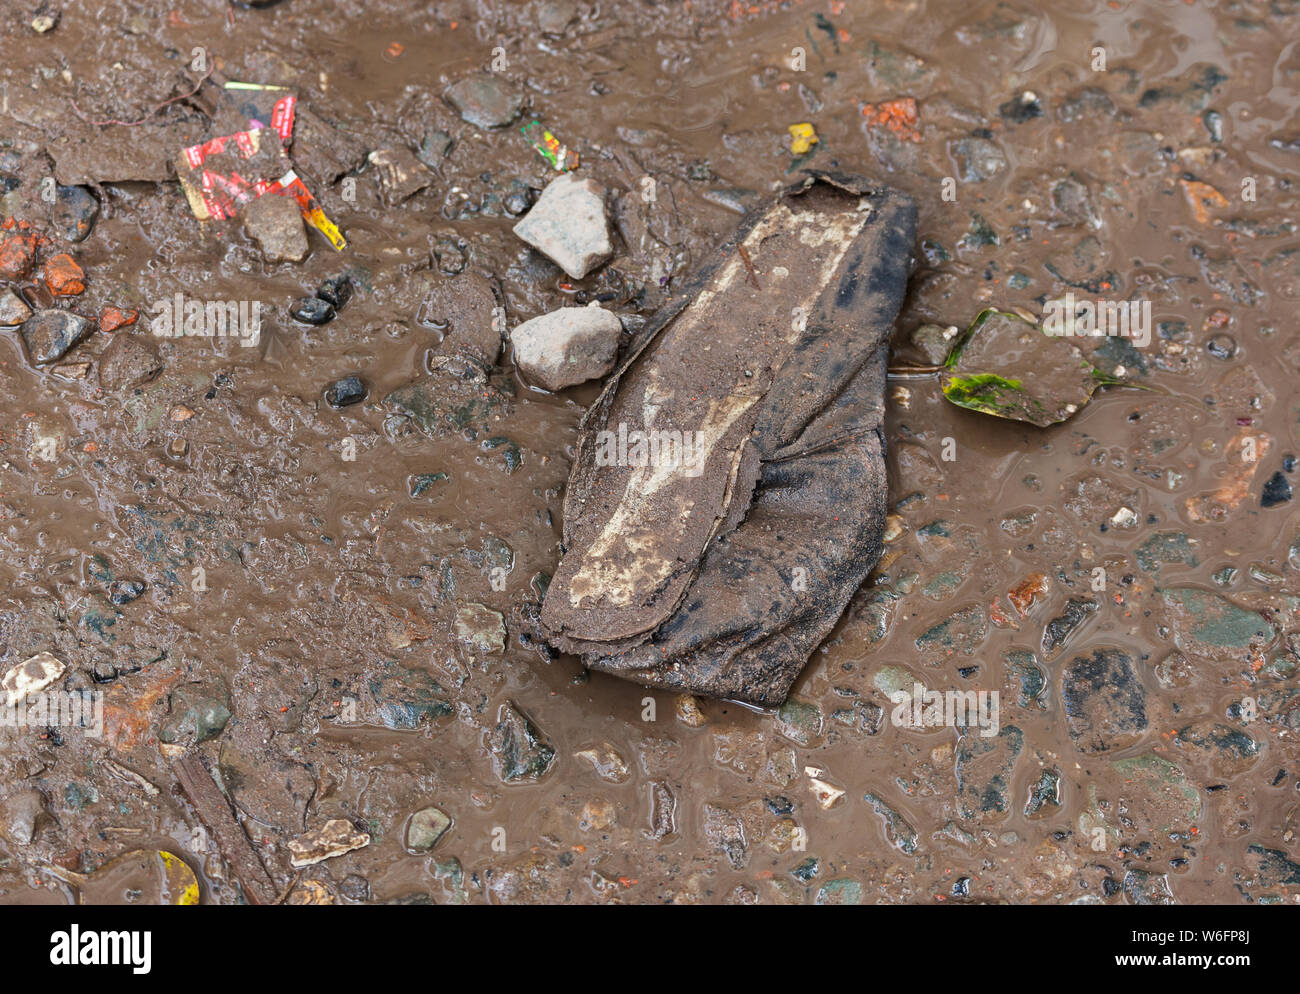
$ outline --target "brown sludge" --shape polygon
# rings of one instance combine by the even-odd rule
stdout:
[[[75,904],[71,879],[114,867],[104,900],[163,900],[129,853],[176,853],[199,882],[201,903],[1295,904],[1300,896],[1300,5],[1296,0],[594,3],[593,0],[285,0],[261,10],[223,0],[0,3],[0,677],[44,657],[15,688],[24,718],[52,695],[90,693],[102,703],[102,734],[66,721],[0,726],[0,902]],[[621,498],[582,468],[565,521],[566,486],[590,433],[580,427],[601,382],[546,393],[520,373],[510,335],[526,321],[594,302],[619,321],[618,353],[650,340],[587,424],[626,417],[614,408],[674,339],[649,325],[671,302],[696,300],[685,281],[804,169],[862,174],[917,205],[915,267],[890,339],[890,365],[915,369],[941,364],[956,336],[986,307],[1042,318],[1069,291],[1079,300],[1147,303],[1149,338],[1071,337],[1091,365],[1153,390],[1101,386],[1066,421],[1041,428],[957,408],[942,396],[938,374],[891,377],[884,388],[885,518],[881,556],[775,709],[644,686],[552,650],[539,621],[561,559],[580,564],[591,532]],[[202,140],[239,131],[247,103],[292,91],[299,101],[286,156],[348,241],[337,253],[314,227],[302,261],[272,261],[241,221],[199,223],[176,178],[176,154]],[[646,655],[656,641],[688,659],[667,628],[727,642],[710,616],[772,591],[779,608],[797,604],[777,558],[781,544],[756,550],[765,573],[689,594],[755,522],[785,520],[736,490],[682,480],[712,505],[689,534],[655,535],[682,555],[662,589],[628,586],[639,598],[620,629],[567,611],[563,623],[587,646],[616,635],[619,653],[604,655],[654,675]],[[514,233],[558,173],[531,145],[548,130],[577,162],[608,228],[575,254],[574,278]],[[893,697],[916,688],[1000,695],[999,728],[912,723]],[[183,303],[260,307],[260,337],[160,337],[154,321]],[[808,433],[796,391],[767,369],[779,342],[753,348],[773,414],[760,437],[779,445]],[[783,294],[765,248],[722,256],[740,277],[733,300],[773,302],[774,329],[800,296]],[[340,820],[370,843],[295,868],[290,843]],[[354,293],[327,324],[304,324],[289,314],[334,276]],[[826,527],[861,543],[870,560],[874,491],[844,502],[855,517]],[[178,787],[171,757],[199,756],[213,786],[204,804]],[[713,330],[681,373],[711,399]],[[737,483],[818,457],[740,464]],[[1058,959],[1070,940],[1003,940]],[[31,27],[37,8],[61,11],[50,29]]]

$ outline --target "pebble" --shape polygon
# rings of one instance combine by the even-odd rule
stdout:
[[[121,606],[135,600],[141,596],[145,589],[145,582],[135,579],[114,580],[109,586],[109,600],[115,605]]]
[[[8,670],[0,681],[0,688],[5,691],[4,703],[9,706],[19,704],[32,694],[40,692],[60,678],[66,670],[65,664],[50,652],[40,652]]]
[[[329,303],[336,312],[342,310],[352,298],[353,292],[353,285],[350,277],[346,274],[341,274],[324,280],[316,292],[316,297]]]
[[[604,741],[595,746],[575,753],[576,757],[583,759],[590,763],[597,776],[609,783],[624,783],[630,777],[630,768],[627,762],[615,749],[612,744]]]
[[[21,325],[32,313],[31,309],[13,289],[7,288],[0,292],[0,325],[7,326],[14,326]]]
[[[37,365],[52,363],[60,359],[89,333],[91,326],[86,319],[69,311],[52,309],[38,311],[25,321],[21,329],[21,334],[32,362]]]
[[[446,90],[445,97],[466,122],[484,129],[509,125],[521,113],[523,105],[522,96],[504,80],[492,73],[476,73],[453,84]]]
[[[441,159],[446,157],[452,147],[452,138],[447,132],[439,129],[430,129],[426,133],[415,156],[427,166],[433,167],[437,165]]]
[[[433,173],[405,146],[394,146],[371,151],[367,160],[375,169],[380,188],[381,197],[387,207],[394,207],[402,203],[421,190],[431,185],[435,178]]]
[[[117,334],[100,357],[98,370],[100,385],[107,390],[117,392],[129,389],[153,379],[162,370],[163,365],[152,345],[138,335],[128,334]]]
[[[313,865],[322,861],[369,845],[371,840],[368,834],[357,831],[351,823],[344,819],[331,819],[322,826],[286,843],[291,855],[290,865],[297,868]]]
[[[299,322],[312,325],[322,325],[332,320],[336,313],[334,307],[326,301],[316,297],[304,297],[296,300],[290,309],[291,316]]]
[[[604,202],[605,189],[592,179],[581,179],[572,172],[555,178],[543,191],[535,206],[513,229],[516,235],[558,264],[571,278],[580,279],[609,259],[614,253]]]
[[[1069,734],[1079,752],[1092,753],[1127,747],[1137,742],[1147,729],[1146,695],[1130,656],[1116,649],[1097,649],[1089,656],[1079,656],[1063,669],[1062,696]]]
[[[325,398],[331,407],[340,408],[361,402],[367,396],[367,390],[361,379],[356,376],[347,376],[336,381],[325,390]]]
[[[498,723],[487,736],[487,744],[492,754],[498,777],[505,783],[520,780],[534,780],[545,774],[554,761],[555,751],[532,722],[511,703],[501,705],[498,714]]]
[[[86,187],[78,186],[58,186],[52,214],[54,225],[59,236],[70,242],[79,242],[85,239],[91,232],[97,219],[100,207],[98,201]]]
[[[1293,494],[1292,486],[1281,471],[1277,471],[1264,485],[1261,496],[1261,506],[1265,508],[1273,507],[1291,501]]]
[[[27,846],[52,819],[46,807],[43,795],[34,788],[15,793],[5,800],[0,811],[0,825],[7,840],[17,846]]]
[[[266,195],[254,199],[244,210],[244,227],[246,232],[258,245],[266,262],[299,262],[308,254],[309,246],[301,213],[297,203],[288,197],[276,195]]]
[[[407,848],[414,851],[430,851],[450,827],[452,819],[436,807],[431,806],[414,813],[407,827],[406,840]]]
[[[531,383],[553,392],[606,375],[614,368],[621,332],[621,324],[614,313],[593,306],[564,308],[532,319],[517,326],[511,334],[516,365]]]
[[[1222,360],[1232,359],[1236,352],[1236,341],[1228,334],[1217,334],[1210,337],[1206,344],[1207,351],[1215,358]]]

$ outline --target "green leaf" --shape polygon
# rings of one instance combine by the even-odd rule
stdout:
[[[1084,406],[1099,386],[1124,382],[1098,371],[1071,343],[1043,332],[1037,325],[1013,313],[990,308],[981,311],[955,344],[946,360],[939,380],[945,397],[957,406],[1006,419],[1026,422],[1042,427],[1065,421]]]

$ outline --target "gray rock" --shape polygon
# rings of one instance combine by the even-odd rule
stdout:
[[[369,154],[368,161],[376,170],[382,198],[387,207],[397,206],[431,184],[435,177],[415,155],[405,146],[394,146],[375,150]]]
[[[453,84],[445,93],[446,98],[466,122],[481,128],[503,127],[511,123],[521,113],[523,104],[522,96],[504,80],[492,73],[476,73]]]
[[[416,157],[427,166],[434,167],[448,154],[453,143],[452,137],[445,130],[430,128],[425,134],[420,146],[415,153]]]
[[[622,325],[616,315],[597,306],[563,308],[522,323],[511,332],[515,362],[529,381],[549,391],[557,391],[588,380],[605,376],[614,367]]]
[[[7,288],[0,292],[0,326],[14,326],[21,325],[32,313],[31,309],[13,289]]]
[[[487,653],[498,653],[504,651],[506,633],[503,616],[481,604],[471,603],[458,607],[453,626],[454,633],[458,641],[466,644],[476,651]]]
[[[554,761],[555,751],[529,719],[510,702],[501,706],[498,713],[498,724],[488,733],[487,744],[492,754],[497,774],[504,783],[519,780],[534,780],[545,774]]]
[[[52,212],[54,225],[60,237],[71,242],[80,242],[88,236],[93,228],[99,212],[99,202],[85,186],[57,186],[56,197]]]
[[[992,178],[1007,168],[1007,160],[1001,149],[995,142],[981,136],[972,136],[959,139],[950,143],[949,150],[959,166],[959,176],[962,182],[981,182]]]
[[[545,189],[533,208],[513,229],[516,235],[554,261],[572,278],[580,279],[610,258],[614,250],[609,231],[604,201],[604,188],[591,179],[581,179],[572,173],[566,173],[552,181]]]
[[[21,335],[32,363],[38,365],[48,364],[60,359],[89,333],[91,327],[87,319],[69,311],[50,309],[37,311],[22,324]]]
[[[407,827],[406,840],[407,848],[416,851],[428,851],[434,846],[451,825],[451,818],[437,808],[431,806],[416,812]]]
[[[99,372],[100,385],[106,390],[117,391],[128,389],[154,378],[164,367],[153,347],[142,340],[140,336],[119,331],[100,357]]]
[[[1062,691],[1069,735],[1080,752],[1102,752],[1129,746],[1138,742],[1148,727],[1145,691],[1137,675],[1131,657],[1118,649],[1097,649],[1089,656],[1078,656],[1063,670]]]
[[[258,243],[267,262],[300,261],[306,256],[309,246],[299,207],[291,198],[277,195],[266,195],[254,199],[244,211],[245,232]]]
[[[29,845],[43,827],[51,821],[44,799],[39,791],[32,789],[19,792],[6,799],[0,809],[0,825],[7,840],[18,846]]]
[[[573,0],[544,0],[537,6],[536,13],[538,28],[542,33],[552,35],[562,35],[570,24],[579,16],[578,4]]]

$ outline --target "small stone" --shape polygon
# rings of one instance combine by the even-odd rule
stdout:
[[[700,707],[698,700],[693,695],[678,695],[676,703],[677,720],[688,727],[701,727],[707,723],[707,719]]]
[[[1089,656],[1077,656],[1063,671],[1062,694],[1070,737],[1082,753],[1102,752],[1135,744],[1147,730],[1146,695],[1134,669],[1132,659],[1124,652],[1114,649],[1097,649]]]
[[[17,846],[27,846],[37,837],[41,829],[53,821],[46,807],[43,795],[34,789],[17,792],[6,799],[0,807],[0,828],[9,842]]]
[[[204,696],[185,690],[178,690],[173,695],[171,716],[164,721],[159,728],[158,739],[163,744],[190,747],[219,736],[232,716],[224,701],[212,696]]]
[[[612,783],[624,783],[630,777],[630,769],[626,761],[609,742],[602,742],[595,746],[578,752],[574,755],[589,762],[598,776],[603,780]]]
[[[513,229],[516,235],[554,261],[572,278],[581,279],[612,256],[614,251],[604,204],[605,188],[590,179],[580,179],[575,173],[566,173],[549,183],[532,209]]]
[[[415,813],[408,824],[406,836],[406,845],[408,849],[416,851],[430,851],[452,824],[451,818],[437,808],[430,806]]]
[[[124,311],[114,307],[106,307],[101,311],[99,322],[100,330],[106,332],[114,332],[126,326],[134,325],[138,319],[138,311],[133,309]]]
[[[98,371],[100,385],[106,390],[117,392],[127,390],[153,379],[164,367],[153,346],[139,335],[124,333],[113,337],[109,345],[100,357]]]
[[[1042,638],[1042,647],[1049,657],[1063,646],[1069,638],[1083,626],[1087,619],[1099,610],[1098,602],[1092,598],[1073,597],[1068,600],[1062,614],[1050,620],[1045,626]]]
[[[54,226],[60,237],[69,242],[80,242],[88,236],[93,228],[99,212],[99,202],[85,186],[57,186],[55,202],[52,213]]]
[[[0,326],[15,326],[23,324],[32,313],[31,309],[13,289],[7,288],[0,292]]]
[[[498,712],[498,724],[488,733],[487,743],[495,764],[498,777],[504,782],[538,779],[548,771],[554,760],[555,752],[533,723],[510,702],[501,706]]]
[[[359,377],[352,375],[337,380],[327,388],[324,395],[327,402],[331,407],[340,408],[361,402],[367,396],[367,389]]]
[[[592,830],[599,831],[607,830],[615,824],[616,818],[614,805],[603,798],[588,800],[584,805],[579,817],[579,828],[584,831]]]
[[[373,151],[368,156],[369,163],[375,168],[379,183],[382,201],[389,207],[397,206],[421,190],[431,185],[436,176],[405,146],[394,146]]]
[[[364,877],[358,874],[349,874],[342,881],[339,888],[341,894],[350,900],[357,902],[365,902],[369,900],[371,891],[369,881]]]
[[[937,365],[945,361],[960,330],[955,326],[943,326],[932,324],[920,325],[912,332],[910,342],[923,352],[928,362]]]
[[[960,180],[964,183],[985,181],[994,177],[1007,167],[1007,160],[1000,147],[990,139],[978,135],[959,139],[950,143],[950,153],[958,163]]]
[[[174,458],[183,458],[186,454],[188,450],[188,441],[182,438],[173,438],[169,443],[168,448],[169,454]]]
[[[453,84],[445,93],[445,97],[466,122],[485,129],[509,125],[522,111],[523,103],[521,95],[505,81],[495,74],[487,73],[476,73]]]
[[[1211,336],[1207,341],[1206,349],[1213,357],[1225,361],[1232,358],[1235,354],[1237,349],[1236,343],[1232,336],[1222,333]]]
[[[1261,496],[1261,507],[1269,508],[1291,501],[1293,494],[1292,486],[1283,473],[1278,470],[1264,485]]]
[[[52,296],[77,296],[85,291],[85,273],[72,256],[66,253],[61,253],[48,258],[42,268],[41,278]]]
[[[518,216],[523,214],[530,208],[532,201],[530,197],[525,193],[517,191],[507,195],[503,201],[503,206],[507,214],[511,216]]]
[[[131,602],[140,597],[145,589],[145,583],[137,579],[123,579],[113,581],[109,588],[109,598],[111,603],[120,606]]]
[[[650,785],[651,800],[649,837],[658,841],[675,833],[675,822],[676,800],[669,786],[662,781],[653,781]]]
[[[350,276],[345,273],[326,279],[316,291],[316,297],[327,302],[337,311],[341,311],[352,298],[354,288]]]
[[[20,704],[30,695],[42,691],[62,676],[66,669],[65,664],[49,652],[42,652],[7,670],[0,682],[0,688],[5,691],[4,705],[11,707]]]
[[[447,132],[440,129],[430,129],[425,135],[415,155],[424,164],[434,168],[449,152],[453,143],[452,138]]]
[[[169,418],[172,422],[179,423],[186,421],[193,417],[195,413],[192,409],[184,405],[176,405],[169,413]]]
[[[316,297],[304,297],[296,300],[290,309],[291,316],[300,322],[312,325],[322,325],[332,320],[335,316],[335,309],[326,301]]]
[[[343,819],[330,819],[324,825],[286,843],[291,855],[290,864],[296,868],[313,865],[322,861],[369,845],[371,840],[368,834],[357,831],[351,823]]]
[[[455,637],[477,651],[485,653],[497,653],[504,652],[506,633],[503,615],[480,604],[471,603],[458,608],[453,625]]]
[[[59,12],[47,13],[38,14],[30,23],[33,30],[39,34],[43,34],[53,30],[56,26],[60,16]]]
[[[616,315],[595,305],[584,307],[567,307],[536,317],[517,326],[511,334],[516,364],[529,381],[552,392],[607,375],[615,365],[622,326]]]
[[[308,254],[309,246],[300,209],[296,202],[289,197],[277,195],[263,195],[250,202],[244,212],[244,227],[246,232],[258,245],[267,262],[301,261]]]
[[[570,24],[577,18],[579,13],[578,4],[573,0],[544,0],[538,5],[536,13],[538,29],[544,34],[553,35],[562,35]]]
[[[411,475],[408,480],[408,491],[411,497],[415,498],[421,496],[431,488],[435,483],[448,480],[448,475],[443,472],[434,472],[432,473],[421,473]]]

